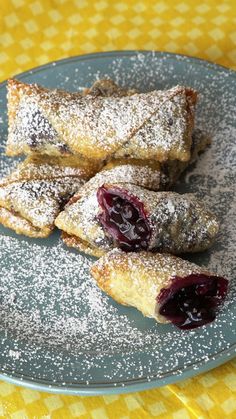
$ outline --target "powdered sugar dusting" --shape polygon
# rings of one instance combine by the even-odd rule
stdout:
[[[93,169],[79,161],[75,162],[72,158],[66,159],[52,158],[45,156],[31,156],[17,166],[16,170],[0,181],[0,221],[6,226],[10,227],[19,233],[37,237],[38,230],[38,237],[45,237],[51,232],[54,227],[54,221],[64,204],[85,182],[92,175]],[[32,234],[29,232],[32,227]]]
[[[100,96],[73,94],[58,90],[46,90],[35,85],[29,86],[13,81],[9,83],[8,99],[9,117],[9,133],[7,143],[7,151],[9,155],[27,154],[34,151],[51,155],[81,154],[87,158],[88,152],[91,157],[99,159],[111,156],[122,157],[130,155],[131,157],[154,158],[161,160],[176,159],[185,161],[189,159],[191,143],[192,123],[192,116],[191,109],[195,102],[194,92],[184,87],[178,86],[166,91],[154,91],[146,93],[136,93],[124,96]],[[16,111],[14,107],[16,100],[15,96],[20,96]]]
[[[127,183],[124,176],[123,183],[111,182],[107,181],[105,172],[102,183],[100,178],[95,179],[95,187],[91,190],[88,188],[93,184],[93,180],[89,180],[89,187],[86,184],[81,189],[80,198],[73,203],[73,198],[71,203],[67,205],[64,211],[60,213],[55,222],[60,229],[81,239],[93,247],[98,247],[102,250],[111,249],[118,244],[106,229],[101,229],[101,224],[97,215],[103,210],[99,205],[97,198],[97,188],[104,183],[106,188],[119,195],[119,191],[128,199],[134,195],[144,206],[144,210],[147,215],[147,221],[151,230],[151,236],[148,242],[148,250],[164,251],[176,254],[180,254],[184,252],[194,252],[208,249],[212,244],[219,228],[216,218],[211,212],[207,211],[199,200],[191,194],[186,194],[182,195],[171,192],[153,192],[136,185]],[[97,186],[97,180],[100,181]]]
[[[129,380],[154,381],[169,374],[174,377],[191,368],[197,371],[200,366],[227,353],[231,354],[235,340],[235,308],[232,302],[236,296],[234,255],[235,247],[235,231],[232,226],[235,217],[233,201],[234,193],[234,176],[233,172],[235,133],[234,121],[236,96],[228,72],[211,69],[182,58],[177,60],[171,56],[136,54],[130,56],[125,53],[123,57],[115,58],[111,56],[103,67],[96,66],[96,61],[79,62],[74,60],[67,67],[66,77],[70,77],[70,88],[75,91],[77,86],[89,86],[94,79],[108,75],[124,85],[138,88],[145,91],[155,88],[167,88],[179,83],[190,85],[200,91],[201,97],[198,113],[198,125],[214,134],[213,144],[187,175],[183,177],[179,186],[179,191],[197,192],[221,219],[220,235],[215,246],[208,252],[194,256],[192,260],[206,265],[208,269],[232,279],[231,288],[225,305],[215,322],[196,331],[185,332],[177,330],[172,326],[158,325],[153,321],[144,317],[134,309],[120,306],[100,292],[88,273],[92,260],[63,247],[55,233],[50,239],[37,241],[16,236],[8,230],[1,229],[0,244],[1,253],[0,268],[2,273],[0,299],[1,368],[7,375],[30,377],[36,381],[43,380],[72,388],[76,384],[81,389],[88,388],[95,383],[105,383],[119,387],[129,384]],[[29,75],[26,81],[44,81],[55,87],[65,87],[65,66],[63,72],[58,65],[38,74]],[[6,138],[6,116],[0,127],[2,138]],[[0,166],[5,174],[8,163],[3,159]]]

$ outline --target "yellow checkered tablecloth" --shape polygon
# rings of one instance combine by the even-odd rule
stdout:
[[[193,0],[160,1],[142,0],[96,0],[0,0],[0,79],[3,80],[19,72],[60,58],[97,51],[104,51],[124,49],[148,49],[163,50],[197,56],[236,69],[236,0],[207,0],[200,2]],[[132,394],[95,397],[84,397],[53,395],[25,389],[0,381],[0,417],[16,419],[35,418],[65,418],[120,419],[171,418],[175,419],[206,418],[236,418],[236,361],[232,361],[209,372],[176,384],[157,389]]]

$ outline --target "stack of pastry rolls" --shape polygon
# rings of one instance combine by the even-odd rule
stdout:
[[[182,328],[191,328],[213,321],[218,304],[226,297],[227,281],[186,262],[164,253],[176,255],[186,252],[203,251],[212,245],[219,228],[217,218],[194,196],[189,194],[183,195],[168,191],[188,165],[193,162],[209,143],[208,137],[198,130],[194,130],[194,116],[197,94],[193,89],[177,86],[168,90],[158,90],[146,93],[121,88],[110,80],[100,80],[82,93],[71,93],[60,90],[52,90],[11,80],[8,85],[8,105],[9,131],[6,154],[10,156],[27,155],[26,160],[9,176],[0,182],[0,222],[18,233],[34,237],[47,237],[56,225],[62,232],[62,238],[67,245],[94,256],[103,257],[92,268],[92,274],[102,288],[123,304],[134,305],[144,313],[162,322],[171,322]],[[151,264],[150,279],[142,279],[141,270]],[[126,275],[120,273],[117,261],[121,266],[127,262]],[[188,310],[184,307],[187,299],[192,301]],[[154,300],[150,298],[150,289],[154,290]],[[142,303],[138,304],[140,291],[143,296]],[[135,271],[140,279],[135,280]],[[126,290],[120,293],[112,290]],[[192,319],[196,309],[198,314]],[[141,265],[135,265],[139,259]]]
[[[42,109],[43,100],[47,96],[51,96],[52,102],[48,107],[53,107],[56,114],[57,101],[63,102],[67,98],[71,101],[75,98],[81,98],[87,94],[93,97],[98,96],[123,95],[125,91],[108,80],[96,82],[93,86],[82,93],[69,94],[63,91],[51,91],[36,85],[29,85],[11,79],[8,83],[8,108],[9,132],[6,149],[6,154],[10,156],[27,155],[26,159],[18,165],[11,174],[0,181],[0,221],[3,225],[29,237],[42,238],[49,237],[55,226],[55,219],[68,201],[80,188],[86,182],[104,165],[103,161],[98,159],[94,160],[75,153],[70,153],[64,140],[60,138]]]
[[[139,95],[136,91],[121,88],[109,79],[95,82],[93,86],[82,93],[71,93],[60,90],[50,90],[37,85],[29,85],[12,79],[8,83],[8,108],[9,130],[6,151],[7,156],[27,155],[26,160],[9,176],[3,179],[0,184],[0,222],[18,233],[33,237],[47,237],[53,230],[56,218],[67,201],[94,175],[103,167],[103,172],[97,176],[103,184],[105,178],[110,178],[114,181],[122,181],[129,176],[130,181],[153,190],[165,189],[172,184],[188,163],[188,159],[194,159],[197,153],[205,147],[206,139],[191,140],[196,93],[183,87],[177,87],[165,92],[157,91]],[[166,131],[169,143],[168,147],[162,142]],[[178,126],[178,136],[172,134],[173,125]],[[157,127],[160,126],[159,138],[155,140]],[[171,118],[173,113],[177,115],[176,119]],[[135,144],[140,143],[139,149]]]

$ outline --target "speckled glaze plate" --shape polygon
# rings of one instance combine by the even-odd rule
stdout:
[[[119,306],[97,288],[88,272],[92,259],[67,248],[61,243],[58,230],[50,238],[36,240],[17,235],[0,226],[0,345],[0,378],[32,388],[61,393],[88,395],[92,394],[119,393],[146,389],[171,383],[213,368],[235,356],[236,342],[235,329],[236,319],[235,249],[236,245],[234,223],[235,200],[236,124],[235,116],[236,106],[236,77],[234,72],[198,59],[165,53],[154,52],[126,51],[86,55],[52,63],[17,76],[21,80],[31,83],[36,82],[52,88],[56,87],[75,91],[91,85],[95,79],[108,76],[124,86],[137,88],[142,91],[167,88],[179,84],[191,85],[201,93],[197,113],[197,126],[206,130],[213,136],[213,143],[192,168],[185,173],[175,189],[181,192],[196,192],[221,219],[220,235],[214,247],[207,252],[191,256],[191,260],[204,265],[231,280],[230,292],[225,305],[214,323],[192,331],[181,331],[171,325],[159,325],[153,320],[143,317],[136,309]],[[4,156],[4,145],[7,137],[6,82],[0,85],[0,121],[1,151],[0,172],[4,176],[17,162]]]

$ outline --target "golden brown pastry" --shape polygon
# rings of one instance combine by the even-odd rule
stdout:
[[[113,183],[127,183],[146,188],[155,191],[164,190],[168,189],[175,184],[179,177],[186,168],[196,160],[200,152],[204,151],[207,146],[210,142],[209,137],[200,130],[195,130],[193,134],[193,138],[190,162],[170,161],[163,163],[151,160],[130,159],[126,158],[113,160],[109,162],[92,178],[88,181],[73,199],[76,200],[81,194],[86,195],[106,182]]]
[[[128,253],[115,249],[94,263],[90,272],[100,288],[121,304],[135,307],[146,316],[153,318],[160,323],[171,323],[182,329],[192,329],[210,323],[215,319],[219,305],[223,303],[227,292],[228,281],[202,267],[168,254],[154,254],[145,252],[135,253]]]
[[[169,161],[165,163],[161,163],[152,161],[144,161],[132,159],[118,159],[110,162],[106,165],[77,192],[71,200],[70,203],[75,202],[79,199],[81,194],[87,195],[94,191],[94,188],[102,186],[104,182],[127,182],[138,186],[142,186],[148,189],[156,191],[169,188],[176,182],[183,171],[192,163],[197,159],[199,153],[203,151],[210,142],[209,137],[199,130],[195,130],[193,134],[193,139],[191,155],[191,159],[189,163],[187,163],[176,161]],[[72,247],[87,254],[98,257],[102,256],[104,254],[104,250],[98,247],[95,247],[90,243],[81,239],[80,237],[62,232],[62,238],[64,242],[68,247]]]
[[[73,242],[73,247],[80,248],[81,241],[84,249],[85,243],[90,254],[95,250],[94,254],[101,255],[115,247],[121,248],[128,251],[138,251],[142,250],[155,251],[163,251],[178,254],[186,252],[195,252],[205,250],[211,246],[219,229],[218,223],[215,216],[209,211],[204,206],[194,195],[190,194],[181,195],[174,192],[153,192],[138,186],[127,183],[106,183],[97,188],[97,185],[92,189],[90,180],[90,187],[88,191],[87,183],[69,202],[64,209],[58,216],[55,221],[56,226],[65,232],[62,239],[68,244]],[[73,241],[67,240],[68,236],[74,236]]]
[[[75,192],[98,170],[98,166],[91,162],[72,157],[57,158],[46,156],[35,156],[29,157],[22,163],[7,177],[1,180],[0,185],[0,222],[5,226],[14,230],[19,234],[23,234],[32,237],[47,237],[52,231],[54,227],[54,220],[64,205]]]
[[[79,189],[81,185],[99,170],[103,166],[98,162],[81,158],[77,156],[50,156],[34,153],[22,163],[6,178],[1,181],[0,186],[0,222],[4,225],[14,230],[18,233],[33,237],[44,237],[48,236],[54,227],[54,221],[55,217],[62,208],[64,203]],[[92,85],[91,88],[84,90],[83,95],[88,94],[94,96],[110,96],[112,95],[121,96],[135,93],[133,91],[125,90],[116,85],[112,80],[99,80]],[[44,214],[44,221],[41,220],[40,228],[36,219],[40,214]],[[27,207],[23,204],[27,194]],[[33,193],[33,187],[37,189],[37,193]],[[12,95],[17,100],[17,96]],[[32,219],[32,211],[34,212]],[[40,195],[38,192],[40,188]]]
[[[6,151],[7,155],[28,154],[34,152],[56,156],[76,154],[92,159],[103,160],[128,157],[138,159],[163,161],[172,160],[188,161],[190,158],[194,120],[194,111],[197,94],[192,89],[180,86],[164,91],[155,91],[147,93],[119,94],[104,96],[100,94],[87,94],[71,93],[59,90],[50,90],[34,84],[30,85],[11,79],[8,84],[8,104],[9,132]]]

